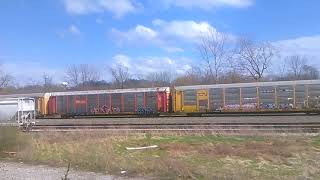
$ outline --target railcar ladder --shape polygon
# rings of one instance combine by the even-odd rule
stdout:
[[[26,103],[23,101],[26,99],[18,99],[18,108],[16,113],[13,118],[14,118],[14,121],[22,128],[26,130],[30,129],[31,128],[35,125],[35,122],[36,112],[34,107],[27,107],[26,109]],[[34,99],[29,98],[31,99],[34,103]]]

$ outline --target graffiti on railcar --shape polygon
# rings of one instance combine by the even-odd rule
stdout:
[[[273,110],[277,108],[277,105],[273,103],[270,103],[266,104],[260,104],[260,109],[269,110]]]
[[[279,104],[279,109],[285,110],[289,110],[294,108],[294,105],[290,103],[282,103],[284,104]]]
[[[79,105],[83,105],[87,103],[87,101],[85,100],[75,100],[75,104]]]
[[[232,104],[224,106],[224,108],[223,109],[228,111],[229,110],[240,110],[240,109],[249,111],[250,110],[256,110],[258,106],[257,103],[247,103],[242,105],[238,104]]]
[[[106,105],[102,105],[104,106],[99,106],[92,109],[92,113],[97,114],[113,114],[120,113],[120,111],[121,111],[119,107],[115,107],[113,106],[109,107]]]
[[[228,104],[230,105],[225,105],[224,108],[224,110],[236,110],[240,109],[240,104]]]
[[[290,110],[294,109],[294,105],[291,103],[285,103],[279,104],[277,105],[273,103],[265,104],[260,104],[260,108],[259,105],[256,103],[247,103],[242,105],[238,104],[233,104],[225,105],[223,108],[223,110],[229,111],[240,110],[257,110],[258,108],[258,107],[263,110]]]
[[[289,110],[294,109],[294,105],[291,103],[282,103],[277,105],[273,103],[268,103],[270,104],[260,104],[260,109],[269,110],[278,110],[276,109],[283,110]]]
[[[139,106],[137,109],[137,114],[142,115],[151,115],[155,113],[153,109],[149,107],[147,107]]]
[[[243,104],[241,108],[244,110],[256,110],[258,106],[257,103],[245,103],[247,104]]]

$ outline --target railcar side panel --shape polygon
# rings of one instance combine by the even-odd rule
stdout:
[[[75,105],[74,100],[75,102],[75,96],[71,95],[69,96],[67,96],[68,102],[67,112],[69,112],[66,114],[75,114],[76,109],[75,111]]]
[[[308,104],[309,108],[315,109],[320,108],[320,84],[315,84],[317,85],[309,85],[308,88]]]
[[[212,88],[210,89],[209,90],[209,94],[210,110],[213,111],[217,111],[223,109],[224,105],[223,100],[223,89],[221,88]]]
[[[182,102],[182,91],[175,90],[174,92],[173,103],[174,108],[173,106],[174,113],[175,112],[181,112],[182,110],[182,105],[183,107]]]
[[[41,116],[44,115],[44,107],[45,109],[44,104],[44,97],[37,97],[33,98],[35,99],[36,108],[35,106],[36,114],[37,116]]]
[[[66,114],[67,112],[67,96],[58,96],[56,97],[57,103],[57,113],[62,114]]]
[[[208,111],[209,109],[209,93],[207,89],[200,89],[202,90],[197,90],[197,111],[202,111],[200,112]]]
[[[52,115],[57,113],[56,106],[57,108],[56,97],[50,97],[48,101],[48,113]]]
[[[147,92],[146,95],[146,108],[149,108],[151,111],[156,112],[158,111],[158,103],[157,92]]]
[[[74,104],[75,114],[78,115],[86,115],[88,111],[87,106],[87,96],[85,95],[77,95],[79,96],[75,96],[74,99]]]
[[[124,105],[123,103],[124,108],[123,111],[126,112],[134,112],[136,111],[135,104],[135,93],[127,93],[123,94],[123,99]]]
[[[107,106],[108,107],[109,106],[108,101],[109,103],[108,99],[108,95],[106,94],[99,94],[98,97],[99,97],[98,100],[98,109],[100,107]]]
[[[277,108],[281,110],[291,110],[295,107],[293,107],[294,100],[294,89],[292,85],[291,86],[287,85],[289,86],[278,86],[277,89]]]
[[[225,103],[224,110],[227,111],[236,111],[240,109],[240,88],[229,88],[225,89]]]
[[[275,90],[277,89],[271,86],[267,86],[265,87],[259,87],[259,103],[260,101],[259,108],[262,110],[271,110],[276,108],[276,95]]]
[[[98,108],[99,107],[98,96],[100,95],[96,94],[92,94],[94,95],[87,95],[87,107],[88,105],[87,110],[88,108],[87,114],[91,114],[90,115],[94,114],[95,108]]]
[[[122,102],[121,100],[122,94],[118,93],[116,94],[111,94],[111,106],[109,107],[111,111],[111,112],[116,113],[124,112],[124,109],[122,107]]]
[[[256,111],[258,107],[258,92],[257,94],[258,88],[256,87],[244,87],[246,88],[241,88],[241,109],[244,111]]]
[[[136,93],[136,102],[137,108],[144,108],[145,104],[144,106],[144,97],[145,99],[144,93]]]
[[[141,92],[134,92],[130,91],[121,93],[94,93],[82,94],[77,92],[73,93],[57,93],[57,96],[51,96],[48,103],[48,108],[49,112],[48,115],[62,115],[60,116],[69,115],[100,115],[128,113],[133,114],[140,113],[146,113],[147,114],[159,112],[168,112],[168,100],[167,102],[168,95],[168,91],[151,91],[149,92],[144,90]]]
[[[167,101],[168,97],[166,92],[157,92],[157,111],[160,112],[168,112],[168,103]]]
[[[307,100],[306,95],[305,91],[306,93],[306,86],[302,85],[298,85],[294,87],[295,91],[293,92],[295,92],[294,97],[295,95],[294,101],[295,99],[294,104],[295,108],[299,109],[303,109],[306,108],[306,102]]]
[[[320,84],[316,84],[317,80],[313,81],[295,81],[279,82],[257,83],[257,86],[253,83],[220,85],[194,86],[178,87],[175,92],[175,98],[174,103],[176,112],[182,111],[183,112],[206,112],[210,111],[237,112],[254,112],[252,111],[260,112],[271,111],[275,112],[282,111],[320,111]],[[207,91],[208,99],[203,96]]]
[[[199,111],[196,109],[198,109],[197,104],[197,91],[192,89],[190,90],[186,90],[182,92],[182,102],[183,106],[182,107],[182,111],[189,112],[195,112]]]

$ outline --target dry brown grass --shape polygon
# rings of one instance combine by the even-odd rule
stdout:
[[[25,135],[21,132],[15,127],[0,127],[0,157],[3,157],[15,155],[16,152],[19,152],[26,148],[27,148],[31,141],[30,137],[27,135]]]
[[[169,152],[173,156],[183,156],[193,154],[203,154],[208,156],[213,157],[219,158],[229,156],[235,156],[247,158],[253,158],[262,157],[275,156],[279,157],[288,158],[292,157],[295,153],[308,151],[308,147],[306,143],[302,141],[296,142],[298,141],[278,140],[274,140],[272,141],[264,141],[260,142],[254,141],[245,142],[241,144],[217,143],[219,144],[204,144],[192,146],[189,144],[166,144],[160,147],[164,150]]]
[[[146,134],[132,135],[125,134],[119,135],[112,135],[101,132],[82,132],[60,133],[43,133],[33,134],[33,138],[30,147],[19,152],[18,157],[26,161],[42,163],[59,166],[66,166],[70,161],[72,167],[75,168],[119,175],[121,170],[125,170],[127,176],[133,176],[154,177],[158,179],[250,179],[293,179],[299,176],[303,178],[320,178],[318,174],[320,167],[320,137],[269,137],[247,136],[227,136],[205,135],[187,135],[183,134],[165,135]],[[160,148],[140,151],[127,151],[124,147],[132,147],[148,145],[155,145],[159,145]]]

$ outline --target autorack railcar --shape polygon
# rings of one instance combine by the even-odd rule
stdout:
[[[0,98],[31,97],[36,100],[36,109],[38,117],[70,117],[80,115],[88,115],[92,116],[122,114],[133,114],[142,115],[167,113],[180,113],[195,114],[200,113],[239,112],[243,113],[250,112],[258,113],[269,112],[320,112],[320,80],[301,80],[299,81],[288,81],[266,82],[247,83],[225,84],[206,85],[184,86],[149,88],[124,89],[108,90],[86,91],[59,92],[10,95],[0,95]]]
[[[289,81],[267,82],[246,83],[228,84],[205,85],[187,86],[178,86],[174,88],[173,97],[174,112],[185,112],[189,113],[198,112],[266,112],[293,111],[310,112],[315,111],[320,112],[320,80],[302,80],[300,81]]]
[[[45,95],[49,97],[47,105],[48,111],[45,115],[50,116],[59,115],[63,117],[65,116],[86,115],[92,115],[137,114],[144,115],[161,113],[168,112],[168,99],[170,91],[170,87],[161,87],[159,88],[148,88],[126,89],[109,90],[89,91],[61,92],[48,93]]]

